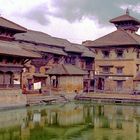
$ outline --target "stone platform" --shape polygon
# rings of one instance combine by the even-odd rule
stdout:
[[[85,101],[94,101],[99,103],[102,102],[106,102],[110,103],[108,102],[115,103],[139,103],[140,105],[140,95],[126,94],[115,94],[117,93],[113,94],[97,93],[90,93],[86,94],[83,94],[76,96],[75,100],[76,98],[76,100]]]
[[[0,92],[0,109],[11,108],[16,108],[26,106],[27,102],[26,95],[24,95],[22,94],[22,90],[20,89],[1,89]]]

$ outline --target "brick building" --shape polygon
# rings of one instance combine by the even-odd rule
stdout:
[[[139,20],[129,15],[129,11],[127,9],[126,14],[125,14],[115,18],[109,21],[112,23],[116,26],[117,30],[102,37],[93,41],[86,41],[82,44],[89,48],[94,52],[95,56],[95,68],[96,86],[96,90],[100,90],[108,92],[121,92],[128,93],[133,91],[137,86],[138,89],[140,83],[138,81],[139,81],[138,74],[140,70],[140,37],[136,32],[139,28],[140,24]],[[136,79],[137,77],[137,82],[135,82],[135,77]]]
[[[40,55],[34,52],[32,52],[28,51],[22,48],[26,46],[19,44],[21,43],[15,42],[14,34],[23,33],[27,31],[27,29],[8,20],[2,17],[0,17],[0,107],[6,107],[25,106],[26,104],[26,97],[20,93],[22,93],[21,87],[22,89],[22,71],[25,63],[32,59],[38,58],[42,57]]]
[[[50,79],[48,74],[47,71],[52,69],[59,64],[63,64],[65,68],[68,65],[72,65],[69,67],[75,67],[75,69],[79,68],[81,71],[85,71],[86,75],[82,73],[82,77],[80,83],[82,83],[82,87],[84,91],[93,91],[94,89],[94,55],[92,51],[82,45],[69,42],[68,40],[54,37],[51,36],[42,32],[41,32],[29,30],[25,33],[17,34],[15,35],[16,41],[23,45],[25,45],[24,49],[30,51],[32,51],[38,53],[42,56],[42,58],[36,59],[34,59],[25,64],[25,71],[23,77],[24,84],[27,85],[28,90],[32,90],[34,86],[30,86],[32,82],[32,84],[36,82],[41,82],[42,88],[43,90],[49,89],[50,85]],[[57,87],[52,84],[51,85],[53,90],[59,90],[58,87]],[[57,79],[52,78],[52,82]],[[72,75],[76,77],[76,75],[77,74]],[[70,90],[74,91],[74,88]],[[77,76],[79,76],[78,72]],[[71,80],[71,84],[73,84],[72,82]]]

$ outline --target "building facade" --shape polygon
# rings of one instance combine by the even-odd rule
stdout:
[[[22,45],[17,42],[13,41],[15,40],[14,35],[19,33],[23,33],[27,31],[25,28],[10,21],[2,17],[0,17],[0,107],[8,107],[25,106],[26,104],[26,98],[23,94],[22,96],[22,76],[23,68],[25,63],[32,59],[38,58],[42,57],[39,54],[24,50]]]
[[[25,68],[26,68],[23,75],[23,80],[28,90],[32,90],[34,89],[33,84],[37,82],[41,82],[41,87],[44,91],[49,89],[51,83],[51,88],[55,91],[59,90],[60,88],[54,84],[57,80],[55,76],[52,77],[51,82],[47,71],[52,69],[56,66],[62,64],[68,66],[66,65],[71,65],[71,67],[75,67],[86,72],[88,74],[82,74],[82,78],[79,79],[81,79],[80,84],[82,83],[82,90],[80,87],[80,91],[94,91],[94,54],[87,48],[82,45],[72,43],[65,39],[64,39],[53,37],[44,33],[35,31],[28,30],[27,33],[23,33],[15,35],[16,41],[22,44],[22,45],[25,44],[29,46],[23,49],[25,49],[29,51],[33,51],[40,54],[42,58],[31,60],[30,62],[26,63]],[[72,87],[71,86],[71,91],[74,91],[77,90]],[[66,75],[64,77],[69,81]],[[76,74],[72,75],[76,78]],[[78,72],[77,76],[79,76]],[[73,84],[72,82],[71,80],[71,84]],[[54,74],[57,75],[57,73]]]
[[[135,83],[135,79],[140,71],[139,67],[140,61],[139,57],[140,47],[140,36],[135,32],[139,30],[140,21],[129,15],[129,11],[127,9],[126,14],[113,19],[109,21],[115,25],[117,29],[117,30],[102,37],[94,41],[86,41],[82,44],[89,48],[94,52],[95,56],[95,72],[96,86],[95,84],[96,90],[98,90],[108,92],[116,92],[131,93],[136,88]]]

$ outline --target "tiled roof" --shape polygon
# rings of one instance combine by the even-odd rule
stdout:
[[[75,44],[76,47],[81,49],[83,53],[82,54],[81,56],[84,57],[89,57],[94,58],[94,53],[90,50],[88,49],[90,48],[88,48],[83,45],[79,44]]]
[[[45,74],[39,73],[34,73],[33,76],[35,77],[39,77],[46,78],[49,77]]]
[[[71,43],[70,42],[69,46],[65,46],[65,50],[66,52],[70,52],[83,53],[83,50],[77,46],[79,46],[79,44]]]
[[[61,49],[51,48],[43,46],[39,46],[35,48],[38,50],[36,51],[44,52],[53,53],[51,54],[56,54],[66,56],[68,55]]]
[[[100,47],[105,46],[103,47],[107,46],[105,47],[111,46],[115,46],[130,45],[140,45],[140,36],[135,33],[131,33],[131,32],[120,29],[119,29],[115,31],[100,38],[95,40],[96,41],[86,41],[82,44],[88,47]]]
[[[82,45],[69,42],[68,40],[55,37],[53,37],[47,34],[42,32],[29,30],[29,31],[26,32],[28,33],[24,33],[16,34],[15,37],[17,41],[22,41],[34,43],[39,44],[34,47],[29,46],[29,48],[38,50],[39,51],[50,52],[55,54],[68,55],[65,52],[68,52],[81,53],[83,57],[93,57],[93,53],[88,49],[84,46]],[[59,50],[52,48],[47,47],[48,46],[54,46],[60,48],[64,48],[65,51]],[[45,47],[41,46],[41,44],[46,45],[46,47]]]
[[[27,42],[25,46],[24,44],[23,47],[24,49],[33,51],[38,52],[45,52],[55,54],[66,56],[67,55],[62,49],[62,48],[55,49],[57,48],[52,48],[45,46],[37,45],[27,44]]]
[[[19,56],[23,57],[34,58],[40,58],[41,56],[37,53],[25,50],[22,48],[21,44],[14,42],[0,41],[0,54],[9,55]]]
[[[79,68],[73,65],[67,64],[59,64],[55,66],[51,69],[46,72],[46,74],[51,75],[85,75],[88,73]]]
[[[27,29],[13,22],[2,17],[0,17],[0,26],[6,28],[13,29],[11,30],[16,30],[18,32],[26,32],[27,30]]]
[[[71,43],[65,39],[61,39],[59,38],[53,37],[45,33],[38,31],[28,30],[27,33],[23,33],[17,34],[15,36],[16,40],[26,41],[31,42],[38,44],[44,44],[53,46],[62,47],[63,47],[67,46]]]
[[[28,29],[27,33],[24,33],[16,34],[15,37],[17,41],[25,41],[34,43],[39,44],[45,44],[49,46],[53,46],[65,48],[65,51],[68,52],[72,52],[81,53],[82,51],[74,45],[67,40],[65,39],[54,37],[51,36],[45,33],[37,31],[29,30]]]
[[[111,23],[114,23],[122,21],[134,21],[138,24],[140,24],[140,21],[137,19],[133,17],[128,14],[123,14],[125,15],[122,15],[110,20]]]

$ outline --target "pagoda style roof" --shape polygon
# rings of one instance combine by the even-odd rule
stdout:
[[[45,33],[38,31],[29,30],[25,33],[16,34],[15,37],[16,40],[28,42],[38,44],[45,44],[47,45],[60,47],[64,48],[64,47],[69,45],[70,43],[68,40],[55,37],[53,37]]]
[[[27,29],[9,20],[2,17],[0,17],[0,27],[2,28],[6,28],[11,30],[15,30],[15,32],[20,33],[28,31],[27,30]]]
[[[40,58],[41,56],[37,53],[25,50],[26,49],[23,49],[21,44],[14,42],[0,41],[0,54],[5,55],[10,55],[23,57],[32,58]]]
[[[50,48],[52,47],[37,45],[25,44],[25,47],[23,44],[23,48],[26,50],[29,50],[37,52],[49,53],[54,54],[60,55],[67,56],[67,53],[64,52],[62,48],[52,48],[54,47]]]
[[[73,52],[80,53],[83,51],[73,45],[72,43],[65,39],[54,37],[51,36],[45,33],[38,31],[28,30],[27,33],[23,33],[17,34],[15,35],[15,39],[18,41],[22,41],[38,44],[44,44],[50,46],[54,46],[64,48],[66,52]]]
[[[72,52],[79,53],[83,53],[83,50],[78,46],[81,44],[71,43],[68,45],[70,46],[66,46],[65,49],[66,52]]]
[[[62,49],[57,48],[59,49],[55,48],[51,48],[43,46],[38,46],[40,47],[36,47],[37,51],[50,53],[60,55],[67,56],[67,52],[66,54]]]
[[[38,31],[29,30],[25,33],[16,34],[15,37],[16,41],[25,42],[36,44],[39,44],[32,48],[37,50],[39,51],[50,52],[55,54],[66,55],[68,55],[65,53],[69,53],[69,52],[82,54],[83,58],[85,56],[89,57],[93,57],[93,53],[88,49],[84,46],[79,44],[69,42],[68,40],[60,38],[54,37],[51,36],[45,33]],[[54,49],[55,48],[46,47],[48,46],[52,46],[60,48],[64,50],[65,51]],[[43,47],[41,46],[42,44],[43,46]],[[28,47],[31,48],[31,46]]]
[[[127,13],[126,14],[119,16],[110,20],[111,23],[114,23],[126,21],[133,21],[138,24],[136,25],[139,25],[140,24],[140,20],[137,19],[131,16]]]
[[[51,69],[46,72],[47,75],[60,75],[58,76],[63,75],[86,75],[87,73],[88,72],[84,71],[81,69],[73,65],[69,64],[59,64],[55,66]]]
[[[126,31],[122,29],[119,29],[102,37],[93,41],[87,41],[83,42],[83,46],[84,45],[88,47],[101,47],[116,46],[120,46],[135,45],[140,45],[140,35],[137,34],[133,32],[132,34],[130,31]]]
[[[83,52],[81,56],[84,57],[94,58],[94,53],[90,50],[88,50],[90,49],[84,46],[85,45],[77,44],[73,44],[78,48],[80,48]]]

